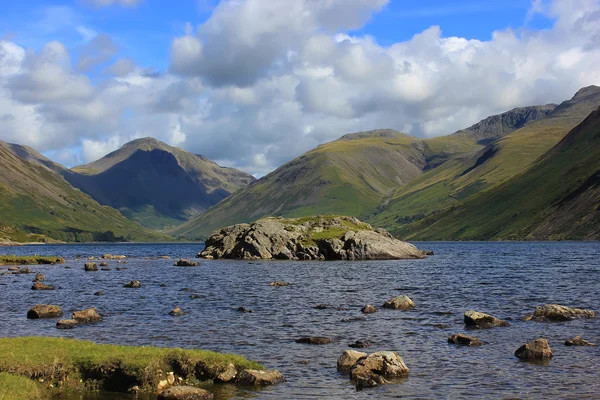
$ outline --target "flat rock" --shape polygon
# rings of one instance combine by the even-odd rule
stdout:
[[[79,323],[77,320],[73,319],[65,319],[57,321],[56,326],[57,329],[74,329]]]
[[[574,337],[574,338],[566,340],[564,344],[567,346],[596,346],[596,344],[590,342],[584,339],[580,336],[579,336]]]
[[[543,321],[556,322],[561,322],[579,319],[595,318],[596,314],[594,311],[569,307],[557,304],[548,304],[537,307],[533,315],[525,317],[525,320],[531,320],[545,322]]]
[[[332,340],[326,337],[301,337],[303,338],[296,339],[295,342],[298,343],[315,345],[319,345],[328,344],[333,342]]]
[[[190,386],[175,386],[167,389],[163,391],[158,395],[157,400],[211,400],[214,398],[213,394],[203,389],[198,388]]]
[[[342,354],[337,361],[337,370],[341,372],[350,372],[351,368],[358,362],[358,360],[364,357],[367,357],[367,353],[357,351],[353,350],[345,350]]]
[[[484,313],[471,310],[464,313],[464,322],[467,327],[473,328],[486,329],[494,327],[506,327],[511,325],[507,322],[499,319],[489,314]]]
[[[515,356],[520,359],[529,361],[540,360],[546,360],[552,358],[552,352],[547,340],[543,338],[541,338],[533,341],[522,346],[515,351]]]
[[[400,310],[409,310],[414,309],[415,306],[413,301],[406,295],[397,296],[385,302],[382,307],[384,308]]]
[[[76,320],[80,324],[85,324],[97,322],[102,321],[102,316],[98,313],[96,308],[90,308],[79,311],[74,311],[72,315],[72,319]]]
[[[133,280],[123,286],[126,288],[141,288],[142,285],[140,281],[136,280]]]
[[[260,259],[307,260],[367,260],[424,258],[423,253],[411,244],[400,241],[382,229],[377,229],[352,217],[317,216],[308,218],[295,218],[289,219],[268,217],[249,224],[238,224],[224,228],[214,234],[205,242],[206,248],[197,255],[201,258],[212,259],[222,258],[251,260]]]
[[[54,290],[56,289],[55,286],[45,284],[41,282],[36,282],[32,285],[31,290]]]
[[[200,263],[193,261],[183,259],[179,259],[174,265],[174,266],[185,267],[190,267],[199,266],[200,264]]]
[[[242,370],[238,375],[236,379],[236,383],[241,385],[254,386],[265,386],[277,384],[286,380],[279,371],[275,370]]]
[[[361,312],[367,314],[374,313],[377,311],[376,307],[370,304],[365,306],[361,309]]]
[[[480,346],[484,344],[484,342],[477,338],[473,337],[463,334],[457,334],[450,336],[448,339],[448,343],[467,346]]]
[[[359,359],[355,365],[351,368],[350,375],[351,380],[355,385],[357,390],[389,383],[388,379],[408,376],[409,370],[403,360],[397,352],[385,351],[371,354],[366,357]]]
[[[60,317],[64,314],[62,310],[58,305],[50,305],[40,304],[33,307],[28,311],[27,316],[28,319],[55,318]]]

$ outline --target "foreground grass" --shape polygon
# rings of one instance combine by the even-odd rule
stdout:
[[[53,383],[55,387],[65,387],[73,389],[102,390],[125,392],[133,386],[138,386],[143,390],[152,390],[160,380],[164,378],[164,373],[171,371],[185,379],[194,379],[199,369],[219,370],[231,363],[239,370],[250,369],[265,369],[259,364],[248,360],[241,356],[202,350],[190,350],[170,348],[124,346],[97,344],[87,341],[62,338],[30,337],[0,338],[0,371],[33,379],[42,379],[49,384]]]
[[[50,264],[59,264],[64,263],[65,260],[63,258],[54,256],[26,256],[4,255],[0,255],[0,265],[27,265]]]
[[[34,400],[39,400],[43,398],[39,385],[26,377],[13,375],[5,373],[0,373],[0,400],[19,400],[23,399]]]

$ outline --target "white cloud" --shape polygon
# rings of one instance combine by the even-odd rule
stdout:
[[[117,53],[118,49],[116,44],[108,34],[101,34],[94,37],[81,51],[77,66],[80,71],[87,71],[100,64],[107,62]]]

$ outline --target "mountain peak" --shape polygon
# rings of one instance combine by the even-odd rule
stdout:
[[[599,87],[595,85],[589,85],[591,86],[584,87],[577,91],[575,95],[574,94],[573,99],[577,99],[585,97],[592,95],[595,95],[600,94],[600,87]]]
[[[166,143],[152,137],[145,137],[143,138],[135,139],[130,141],[126,143],[121,147],[122,149],[127,148],[133,148],[146,150],[157,149],[165,150],[173,148]]]

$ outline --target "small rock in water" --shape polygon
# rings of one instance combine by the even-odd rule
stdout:
[[[111,271],[111,268],[107,267],[103,267],[102,266],[101,271]]]
[[[327,309],[328,307],[327,305],[323,304],[319,304],[315,306],[312,307],[315,309]]]
[[[31,289],[34,290],[53,290],[57,289],[55,287],[51,285],[47,285],[43,283],[40,282],[36,282],[32,285]]]
[[[294,340],[297,343],[309,344],[316,345],[320,345],[332,343],[332,340],[326,337],[305,337]]]
[[[353,343],[348,344],[349,347],[354,348],[368,348],[372,346],[372,343],[366,340],[357,340]]]
[[[563,322],[578,319],[596,318],[596,314],[594,311],[569,307],[557,304],[546,304],[546,305],[537,307],[533,315],[525,317],[526,321],[532,320],[537,321]]]
[[[484,313],[471,310],[464,313],[464,322],[467,327],[473,328],[486,329],[494,327],[506,327],[511,325],[507,322],[499,319],[489,314]]]
[[[434,251],[430,250],[423,250],[423,255],[428,256],[430,256],[435,255]]]
[[[401,296],[397,296],[385,302],[383,305],[384,308],[394,309],[401,310],[410,310],[415,308],[414,302],[407,296],[403,295]]]
[[[484,344],[484,342],[477,338],[468,336],[463,334],[456,334],[454,335],[449,337],[448,339],[448,343],[467,346],[480,346]]]
[[[59,320],[56,325],[57,330],[58,329],[73,329],[79,324],[77,320],[73,319],[62,319],[64,320]]]
[[[101,262],[100,265],[102,267],[107,267],[109,264],[106,262]]]
[[[193,261],[183,259],[179,259],[174,265],[174,266],[187,267],[199,266],[200,264],[200,263]]]
[[[240,307],[236,310],[239,312],[246,313],[253,313],[254,311],[250,309],[248,309],[244,307]]]
[[[102,321],[101,315],[97,312],[96,308],[91,308],[78,311],[74,311],[72,315],[72,319],[76,320],[78,323],[83,324],[92,323]]]
[[[45,278],[45,276],[41,273],[37,272],[34,279],[34,282],[43,282]]]
[[[197,294],[194,294],[190,295],[190,298],[193,299],[201,299],[202,297],[201,295]]]
[[[198,388],[190,386],[174,386],[163,391],[158,395],[157,400],[211,400],[214,398],[213,394],[203,389]]]
[[[273,385],[285,381],[285,379],[279,371],[275,370],[242,370],[238,375],[236,379],[236,383],[240,385],[255,386],[262,386]]]
[[[178,307],[169,312],[169,314],[172,316],[181,316],[185,315],[185,312],[180,308]]]
[[[366,320],[366,318],[361,316],[362,317],[355,317],[345,318],[340,321],[344,323],[349,323],[353,322],[362,321]]]
[[[164,284],[160,284],[160,287],[164,287],[162,288],[167,287],[168,287],[168,285],[163,283]]]
[[[596,344],[590,342],[584,339],[580,336],[579,336],[574,337],[574,338],[566,340],[564,344],[567,346],[596,346]]]
[[[137,280],[134,280],[124,285],[125,288],[141,288],[141,282]]]
[[[275,281],[270,283],[269,282],[269,286],[276,287],[280,287],[289,286],[290,284],[289,282],[281,281]]]
[[[104,294],[104,292],[103,291],[100,291],[96,292],[92,295],[97,296],[103,296]]]
[[[377,311],[376,307],[370,304],[369,304],[365,306],[361,309],[361,313],[362,312],[366,314],[374,313]]]
[[[84,266],[84,270],[87,272],[91,272],[98,271],[98,267],[96,263],[85,263]]]
[[[190,292],[193,290],[189,288],[183,288],[178,291],[183,292]]]
[[[63,315],[62,309],[56,305],[52,305],[38,304],[29,310],[27,314],[27,318],[30,319],[51,318],[55,318],[59,317]]]
[[[552,358],[553,354],[547,340],[543,338],[541,338],[524,345],[515,351],[515,356],[523,360],[531,361],[534,360],[546,360]]]
[[[17,268],[17,270],[11,273],[16,275],[25,274],[30,274],[33,272],[27,267],[23,267],[25,268]]]
[[[69,266],[65,266],[65,269],[71,269],[71,267]]]

